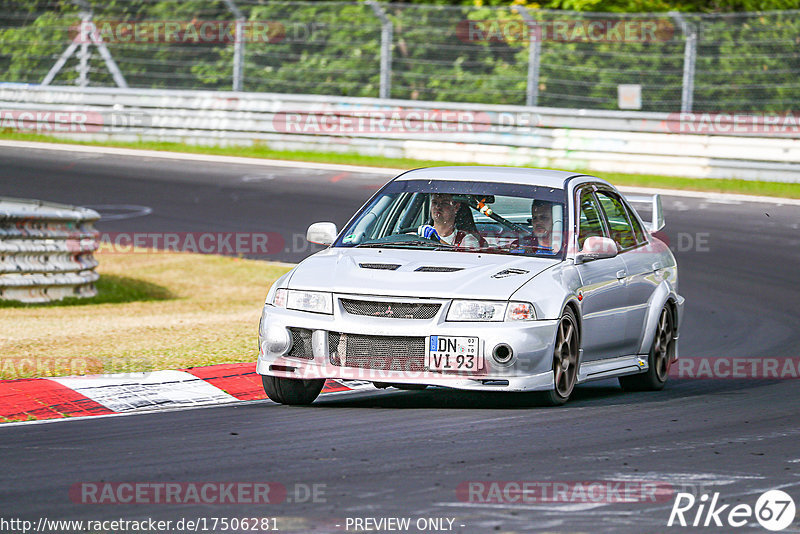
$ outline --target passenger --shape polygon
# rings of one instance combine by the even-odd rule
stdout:
[[[469,207],[462,203],[453,200],[452,194],[431,194],[430,209],[433,225],[426,224],[419,227],[418,235],[426,238],[439,240],[443,243],[464,248],[480,248],[480,242]]]
[[[536,241],[536,246],[549,249],[553,246],[552,242],[553,220],[553,207],[554,203],[549,201],[536,199],[532,202],[531,215],[531,225]]]
[[[521,236],[513,242],[509,248],[515,248],[520,246],[531,247],[547,251],[558,252],[561,247],[559,241],[554,240],[553,231],[554,225],[553,216],[554,202],[544,200],[536,199],[532,201],[531,210],[531,221],[532,234]]]

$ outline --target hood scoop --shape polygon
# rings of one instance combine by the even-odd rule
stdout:
[[[399,268],[401,264],[395,264],[373,263],[359,263],[360,267],[365,269],[388,270],[395,270]]]
[[[500,279],[501,278],[506,278],[512,276],[526,274],[530,272],[523,269],[509,268],[511,269],[505,269],[493,275],[492,274],[492,278]]]
[[[463,270],[463,267],[458,267],[436,266],[423,266],[414,270],[417,272],[453,272]]]

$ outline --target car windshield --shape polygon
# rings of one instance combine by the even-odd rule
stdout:
[[[563,189],[519,184],[489,182],[438,180],[398,180],[389,183],[365,205],[343,231],[333,246],[338,247],[409,248],[428,250],[443,250],[467,253],[490,253],[557,257],[563,254],[565,215]]]

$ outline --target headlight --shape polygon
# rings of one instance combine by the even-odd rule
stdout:
[[[275,293],[273,301],[273,305],[289,309],[316,313],[331,314],[333,309],[332,293],[313,291],[308,291],[284,289],[278,289]]]
[[[448,310],[447,321],[515,321],[536,320],[535,310],[532,304],[525,302],[502,302],[486,301],[454,300]]]
[[[273,295],[273,299],[271,303],[275,306],[285,308],[287,299],[287,289],[277,289]]]
[[[452,302],[446,317],[448,321],[503,321],[506,311],[507,303],[503,302],[456,300]]]
[[[507,309],[506,316],[506,321],[513,321],[536,320],[536,315],[535,310],[532,304],[525,302],[510,302]]]

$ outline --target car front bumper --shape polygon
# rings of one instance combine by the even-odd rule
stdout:
[[[443,299],[439,313],[431,319],[412,319],[362,316],[346,313],[335,295],[333,316],[265,306],[259,330],[259,354],[256,371],[263,375],[300,379],[330,378],[404,384],[424,384],[471,390],[504,391],[523,391],[548,390],[553,388],[552,362],[557,320],[486,322],[448,322],[443,319],[448,304]],[[419,361],[420,350],[428,351],[430,336],[478,337],[478,349],[483,356],[483,368],[471,372],[432,371]],[[342,334],[368,339],[371,347],[381,346],[389,356],[361,359],[357,366],[347,365],[350,355],[341,360],[331,354],[338,349],[331,346],[331,340],[341,339]],[[494,360],[491,352],[498,344],[505,344],[512,348],[513,356],[508,363],[501,364]],[[406,361],[412,353],[409,344],[414,346],[413,366]],[[301,328],[304,338],[297,337]]]

